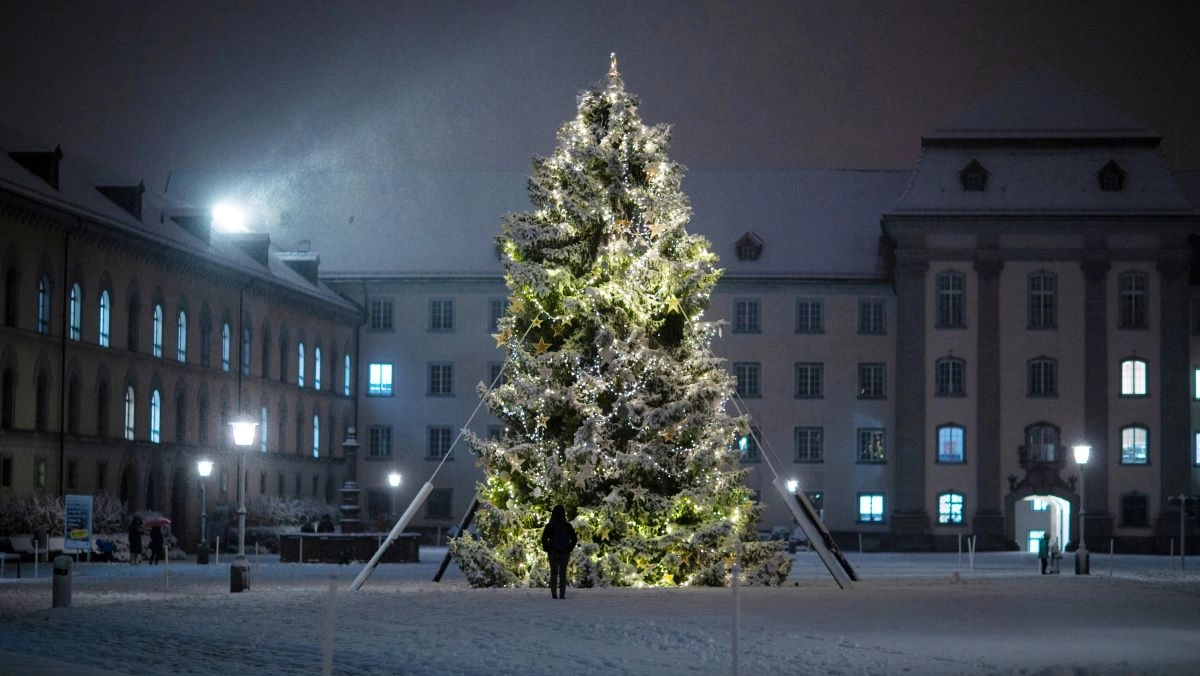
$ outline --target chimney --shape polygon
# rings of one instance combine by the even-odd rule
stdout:
[[[50,152],[42,151],[13,151],[8,153],[11,159],[40,178],[57,191],[59,187],[59,165],[63,156],[60,145]]]
[[[238,232],[222,233],[222,237],[227,239],[264,267],[268,266],[270,243],[270,233]]]
[[[318,282],[318,271],[320,259],[318,254],[310,252],[284,252],[279,254],[279,259],[315,286]]]
[[[142,196],[145,191],[144,182],[140,181],[136,186],[97,186],[97,190],[108,199],[141,222],[142,214]]]
[[[211,244],[211,214],[199,209],[178,210],[169,214],[169,218],[197,238],[207,244]]]

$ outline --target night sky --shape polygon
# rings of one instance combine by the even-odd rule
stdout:
[[[1166,137],[1167,160],[1176,168],[1200,168],[1200,2],[647,2],[446,2],[52,2],[12,0],[0,7],[0,122],[132,175],[161,191],[169,170],[313,170],[528,171],[531,156],[552,151],[556,127],[573,116],[575,93],[606,75],[609,51],[616,51],[627,88],[641,96],[643,119],[675,125],[674,158],[692,168],[911,168],[918,154],[920,136],[1036,63],[1044,64]]]

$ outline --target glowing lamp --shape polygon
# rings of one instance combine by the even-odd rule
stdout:
[[[246,215],[243,209],[236,204],[229,202],[220,202],[212,207],[212,223],[217,230],[225,232],[246,232]]]

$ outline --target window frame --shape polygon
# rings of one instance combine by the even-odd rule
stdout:
[[[161,303],[156,303],[152,310],[152,356],[161,359],[163,354],[163,339],[165,318],[165,314]]]
[[[1057,360],[1043,355],[1029,360],[1027,364],[1027,398],[1054,398],[1058,397],[1057,386]]]
[[[1027,280],[1028,289],[1027,306],[1027,328],[1031,330],[1052,330],[1057,329],[1057,298],[1058,292],[1057,275],[1051,271],[1039,270],[1029,274]]]
[[[803,464],[818,464],[824,462],[823,447],[823,427],[817,426],[794,426],[793,443],[794,452],[793,462]]]
[[[427,362],[427,379],[426,396],[435,397],[455,397],[454,378],[454,362],[439,361],[437,362]]]
[[[761,333],[762,327],[761,298],[733,298],[733,333],[746,334],[752,334]]]
[[[69,289],[68,308],[68,338],[73,341],[81,341],[82,290],[79,282],[74,282]]]
[[[386,362],[368,362],[368,388],[365,396],[372,397],[394,397],[394,364]]]
[[[795,333],[809,335],[824,334],[824,306],[823,299],[818,297],[802,297],[795,300]]]
[[[935,288],[935,329],[963,329],[967,328],[966,311],[966,275],[959,270],[943,270],[936,275]]]
[[[886,368],[886,362],[859,362],[858,367],[858,400],[881,400],[887,398]],[[869,375],[876,370],[878,375],[877,382]],[[872,386],[868,392],[868,385]]]
[[[394,300],[389,298],[372,298],[369,302],[368,332],[394,332]]]
[[[948,422],[937,426],[935,430],[936,445],[935,450],[935,463],[939,464],[956,465],[966,464],[965,442],[966,438],[966,431],[964,426],[953,422]],[[944,452],[946,441],[942,434],[947,433],[953,436],[957,431],[958,454],[955,456]],[[955,441],[950,439],[951,443]]]
[[[966,397],[966,363],[964,359],[954,356],[941,357],[935,361],[935,397]]]
[[[184,309],[180,309],[177,314],[177,323],[176,360],[180,363],[186,363],[187,359],[187,314]]]
[[[392,442],[394,429],[392,425],[372,425],[368,427],[366,460],[386,460],[393,458],[393,449]]]
[[[428,425],[426,437],[427,442],[426,447],[425,459],[440,461],[444,459],[449,460],[451,456],[453,444],[453,427],[449,425]],[[443,451],[440,447],[444,441],[445,447]],[[435,442],[435,434],[439,437]]]
[[[859,427],[856,431],[857,442],[856,459],[856,464],[866,464],[881,465],[887,463],[887,453],[886,430],[882,427]],[[878,453],[870,449],[876,445],[872,439],[878,436]]]
[[[107,348],[110,347],[111,332],[111,316],[112,302],[110,292],[106,289],[102,289],[98,301],[98,324],[97,341],[99,346]]]
[[[1121,359],[1119,378],[1119,396],[1123,398],[1144,398],[1149,396],[1148,389],[1148,361],[1139,357],[1132,356]]]
[[[735,379],[735,393],[742,398],[762,398],[761,362],[746,361],[732,363]]]
[[[149,420],[150,425],[149,434],[149,442],[157,444],[161,444],[161,413],[162,407],[161,394],[159,389],[156,388],[151,391],[150,399]]]
[[[885,493],[864,491],[857,493],[856,523],[863,524],[885,524],[886,508]],[[864,500],[868,501],[868,507],[864,511]],[[875,505],[876,501],[878,505],[877,510]]]
[[[965,513],[965,495],[956,491],[949,490],[938,493],[937,498],[937,526],[966,526]]]
[[[428,332],[449,333],[455,331],[455,311],[453,298],[434,298],[429,300]]]
[[[794,378],[793,399],[824,399],[823,378],[823,362],[795,362],[794,367]]]
[[[1133,423],[1119,427],[1120,451],[1119,464],[1125,466],[1150,466],[1150,430],[1148,426],[1140,423]],[[1131,455],[1126,451],[1137,443],[1140,439],[1142,453],[1140,459],[1135,453]],[[1126,437],[1132,433],[1132,440]]]
[[[857,335],[873,335],[880,336],[887,335],[887,317],[885,300],[880,298],[859,298],[858,302]]]
[[[1149,279],[1146,273],[1136,270],[1128,270],[1118,275],[1118,299],[1117,308],[1118,328],[1125,330],[1142,330],[1149,329]]]

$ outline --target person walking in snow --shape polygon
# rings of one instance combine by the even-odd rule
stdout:
[[[1043,575],[1047,574],[1047,566],[1050,554],[1050,537],[1049,533],[1045,533],[1041,540],[1041,544],[1039,548],[1038,556],[1040,561],[1041,571]]]
[[[155,565],[165,558],[164,541],[164,534],[161,525],[156,525],[150,529],[150,564]]]
[[[553,509],[549,523],[544,527],[541,539],[542,549],[547,553],[550,564],[550,586],[553,599],[564,599],[565,595],[567,566],[571,552],[577,544],[577,535],[571,523],[566,519],[564,506],[556,505]]]
[[[129,558],[131,565],[139,565],[143,547],[142,538],[142,519],[138,516],[134,514],[131,518],[128,530],[129,550]]]

